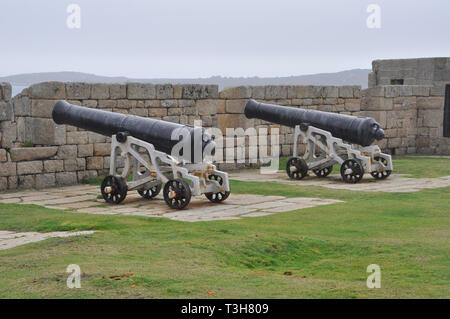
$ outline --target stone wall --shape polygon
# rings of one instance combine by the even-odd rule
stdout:
[[[292,153],[293,129],[254,119],[248,121],[243,114],[243,108],[249,98],[282,105],[354,115],[371,116],[377,119],[386,131],[387,138],[378,144],[389,153],[402,154],[406,153],[449,154],[449,138],[442,138],[443,109],[444,99],[442,95],[435,95],[431,87],[421,86],[383,86],[361,90],[359,86],[263,86],[230,88],[219,92],[216,85],[176,85],[164,84],[158,85],[137,83],[117,84],[98,84],[47,82],[31,86],[11,100],[11,88],[9,84],[1,84],[0,107],[1,148],[0,153],[0,190],[74,184],[86,179],[105,174],[109,168],[110,138],[69,126],[55,124],[51,118],[51,111],[57,100],[64,99],[74,104],[116,112],[156,118],[183,124],[194,124],[194,120],[202,120],[204,128],[219,127],[225,134],[227,128],[269,128],[280,128],[280,149],[283,156],[288,156]],[[248,163],[218,164],[221,169],[230,169],[248,166]]]
[[[369,75],[368,88],[377,86],[390,85],[395,84],[390,82],[398,80],[403,81],[403,85],[416,85],[431,86],[431,95],[444,95],[444,87],[446,84],[450,84],[450,58],[446,57],[442,57],[440,58],[428,58],[406,59],[397,59],[375,60],[372,63],[372,71]]]
[[[385,130],[385,134],[386,138],[376,143],[385,151],[392,154],[450,154],[450,138],[443,138],[444,96],[439,92],[433,90],[434,86],[413,86],[400,85],[396,86],[378,86],[373,88],[369,88],[361,92],[361,116],[367,116],[375,118]]]

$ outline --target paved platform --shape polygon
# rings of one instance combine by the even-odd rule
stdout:
[[[94,234],[93,233],[96,231],[63,232],[65,231],[55,232],[42,233],[36,232],[21,232],[1,231],[0,229],[0,250],[4,250],[34,242],[41,241],[50,238],[61,237],[59,238]]]
[[[235,171],[230,174],[230,179],[243,181],[266,182],[275,182],[289,185],[308,186],[320,186],[335,189],[342,189],[354,191],[379,192],[415,192],[424,189],[443,187],[450,186],[450,176],[435,178],[411,178],[401,175],[393,174],[384,180],[376,180],[367,173],[359,183],[351,184],[343,182],[340,174],[334,174],[324,178],[318,178],[312,173],[301,180],[291,180],[287,175],[285,171],[280,171],[275,174],[259,174],[259,169],[254,170],[249,170]]]
[[[228,199],[220,204],[212,203],[203,196],[193,197],[188,207],[182,211],[170,209],[166,204],[161,193],[153,200],[144,199],[134,191],[129,192],[126,199],[119,205],[108,204],[99,196],[100,192],[99,186],[83,185],[72,186],[35,191],[26,191],[0,194],[0,203],[34,204],[50,208],[65,210],[69,212],[111,215],[127,215],[151,217],[164,217],[176,220],[190,222],[239,219],[245,217],[256,217],[296,210],[311,207],[342,202],[338,200],[302,197],[296,198],[289,198],[282,196],[269,196],[232,193]]]

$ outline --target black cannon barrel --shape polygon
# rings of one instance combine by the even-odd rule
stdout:
[[[329,131],[335,137],[340,138],[351,143],[363,146],[369,146],[376,140],[381,140],[384,136],[384,132],[373,118],[365,117],[360,117],[335,113],[282,106],[270,104],[260,103],[254,100],[249,100],[246,105],[244,111],[247,118],[255,118],[291,127],[302,124],[308,124],[317,128]]]
[[[205,149],[214,154],[215,143],[206,132],[204,128],[194,134],[194,130],[200,130],[200,128],[187,125],[183,125],[175,123],[132,115],[128,115],[89,108],[70,104],[65,101],[58,101],[55,105],[52,112],[52,116],[55,123],[71,125],[80,128],[107,136],[111,136],[120,132],[127,132],[132,136],[138,139],[145,141],[154,145],[155,149],[168,154],[171,154],[172,149],[182,138],[181,134],[176,140],[172,140],[172,135],[175,130],[180,129],[185,129],[184,133],[189,132],[191,140],[191,156],[182,154],[182,158],[193,163],[202,162]],[[195,138],[198,138],[201,146],[201,153],[195,156],[194,147]]]

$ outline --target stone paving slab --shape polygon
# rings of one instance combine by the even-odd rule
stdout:
[[[379,192],[416,192],[425,189],[450,186],[450,176],[446,176],[437,178],[411,178],[401,175],[393,174],[384,180],[376,180],[367,173],[360,182],[355,184],[351,184],[343,182],[339,174],[334,174],[324,178],[317,178],[313,173],[301,180],[290,180],[285,171],[280,171],[275,174],[261,174],[256,170],[249,170],[235,171],[228,175],[230,179],[243,181],[266,182],[275,182],[288,185],[311,186],[320,186],[335,189],[339,189],[356,191]]]
[[[152,217],[163,217],[180,221],[193,222],[217,220],[231,220],[246,217],[258,217],[320,205],[340,202],[335,200],[311,198],[289,198],[282,196],[269,196],[245,194],[236,194],[232,193],[226,201],[220,204],[212,203],[203,196],[193,197],[188,207],[182,211],[170,209],[166,204],[163,198],[162,193],[152,200],[143,199],[137,192],[129,192],[124,202],[119,205],[111,205],[106,203],[99,197],[100,191],[98,186],[86,185],[64,187],[60,189],[55,188],[44,190],[0,194],[0,203],[12,203],[33,204],[55,209],[63,210],[69,213],[83,213],[107,215],[118,215]]]
[[[74,236],[89,235],[94,233],[96,231],[89,231],[67,232],[64,231],[56,232],[41,233],[35,232],[19,232],[19,233],[8,231],[0,231],[0,250],[10,249],[11,248],[30,243],[41,241],[49,238],[53,238],[57,237],[61,238]]]

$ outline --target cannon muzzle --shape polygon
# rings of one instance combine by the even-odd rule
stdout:
[[[335,137],[340,138],[346,141],[363,146],[369,146],[376,140],[380,140],[384,138],[384,132],[379,125],[373,118],[365,117],[360,117],[335,113],[312,110],[261,103],[251,99],[246,105],[244,111],[247,118],[255,118],[274,123],[291,127],[302,124],[308,124],[320,129],[328,131]]]
[[[172,149],[183,138],[178,132],[189,133],[191,149],[190,156],[181,154],[183,159],[192,163],[197,163],[203,161],[205,149],[212,154],[214,154],[215,143],[211,139],[210,135],[203,128],[185,125],[159,120],[132,115],[128,115],[83,107],[70,104],[65,101],[58,101],[53,109],[52,116],[55,123],[71,125],[80,128],[107,136],[111,136],[121,132],[127,132],[134,137],[152,144],[157,150],[171,155]],[[196,145],[201,145],[201,154],[197,154],[196,149]],[[177,139],[171,139],[175,131]]]

